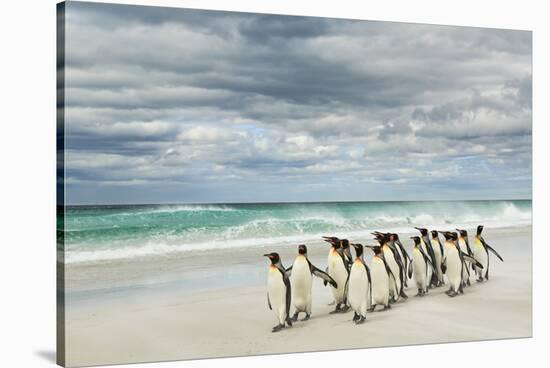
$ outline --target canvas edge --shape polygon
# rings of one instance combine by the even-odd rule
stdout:
[[[65,22],[66,2],[56,3],[56,221],[57,225],[56,238],[56,351],[56,363],[61,366],[66,366],[65,301],[65,273],[64,250],[65,246],[64,239],[64,209],[65,203],[64,158],[65,138],[64,133],[65,115],[64,113],[65,101]]]

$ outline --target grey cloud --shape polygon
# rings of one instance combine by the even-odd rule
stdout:
[[[512,193],[515,184],[522,196],[529,193],[531,168],[531,32],[345,20],[132,6],[70,3],[67,18],[66,103],[67,165],[74,201],[93,194],[92,186],[101,186],[99,201],[115,197],[111,194],[128,187],[133,196],[150,195],[149,187],[165,188],[151,195],[156,199],[189,201],[222,198],[230,202],[232,193],[252,193],[262,200],[270,188],[283,194],[273,194],[273,198],[302,195],[304,199],[340,198],[369,191],[390,196],[391,188],[408,200],[421,188],[433,190],[434,197],[487,195],[488,187],[481,177],[490,177],[497,193]],[[217,195],[210,183],[223,183],[224,188]]]

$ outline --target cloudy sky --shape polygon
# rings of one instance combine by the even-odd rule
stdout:
[[[519,31],[192,10],[82,3],[68,4],[66,16],[66,186],[68,203],[143,203],[390,200],[531,198],[532,79],[531,32]]]

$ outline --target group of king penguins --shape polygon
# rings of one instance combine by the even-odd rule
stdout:
[[[291,267],[285,268],[278,253],[263,254],[270,259],[267,284],[268,307],[276,314],[278,323],[271,331],[276,332],[297,321],[300,313],[305,313],[304,322],[310,318],[312,307],[312,282],[313,276],[321,278],[325,286],[330,285],[334,299],[335,309],[329,313],[346,313],[350,308],[354,311],[353,323],[358,324],[365,322],[367,312],[373,312],[378,305],[387,311],[395,301],[408,299],[405,289],[413,275],[418,292],[415,296],[423,296],[431,289],[450,284],[446,293],[450,298],[464,293],[464,288],[470,285],[471,273],[475,273],[477,283],[489,280],[489,250],[502,262],[502,258],[482,237],[483,226],[479,225],[471,248],[466,230],[456,229],[459,232],[431,230],[415,227],[421,235],[411,237],[414,243],[411,257],[395,233],[372,232],[377,245],[364,245],[332,236],[324,236],[323,240],[330,244],[327,267],[324,271],[314,266],[308,258],[306,244],[298,245],[298,253]],[[365,247],[374,253],[370,265],[365,262],[364,255]],[[295,313],[290,317],[291,303]],[[444,242],[440,242],[439,233],[445,238]],[[356,252],[353,258],[351,247]]]

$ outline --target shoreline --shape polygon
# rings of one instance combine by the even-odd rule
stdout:
[[[296,251],[296,244],[279,244],[265,246],[251,247],[245,246],[236,248],[193,250],[162,255],[83,263],[66,264],[65,281],[66,295],[69,301],[76,299],[86,299],[87,294],[96,297],[104,294],[117,295],[117,293],[127,294],[133,290],[152,291],[156,288],[165,289],[174,288],[180,291],[187,289],[194,291],[206,288],[249,286],[260,285],[265,281],[263,270],[265,260],[262,254],[275,250],[280,253],[283,263],[287,267],[292,264]],[[308,242],[308,256],[313,263],[322,269],[326,266],[326,257],[329,244],[320,240]],[[493,237],[513,236],[516,234],[531,233],[532,229],[530,225],[489,229],[483,231],[488,242]],[[409,237],[418,233],[412,231],[407,233],[400,233],[405,248],[409,253],[413,247]],[[223,279],[221,285],[211,279],[216,275],[225,274],[227,267],[231,268],[232,279]],[[189,280],[202,285],[190,287]],[[366,258],[370,259],[371,254],[367,251]],[[470,235],[475,229],[468,229]],[[372,239],[363,244],[373,243]],[[356,240],[350,236],[349,240]]]
[[[416,299],[412,281],[406,291],[410,297],[407,301],[395,303],[390,311],[369,313],[365,324],[356,327],[351,321],[353,313],[329,315],[334,306],[329,306],[331,294],[318,279],[313,280],[313,317],[308,322],[298,322],[292,327],[275,334],[271,333],[271,327],[276,324],[273,312],[267,309],[265,278],[266,262],[260,262],[259,272],[264,277],[259,285],[228,287],[192,291],[169,288],[150,293],[138,293],[134,296],[79,304],[66,309],[67,364],[71,366],[129,362],[141,362],[238,356],[420,344],[528,337],[532,335],[532,268],[531,228],[502,235],[488,231],[485,239],[503,255],[505,264],[491,257],[490,281],[465,288],[465,294],[451,299],[444,294],[445,287],[434,289],[425,297]],[[314,251],[312,261],[319,267],[325,267],[327,246]],[[284,253],[285,266],[289,266],[295,252],[294,246]],[[255,250],[244,259],[236,260],[236,264],[252,267],[246,260],[256,258]]]

